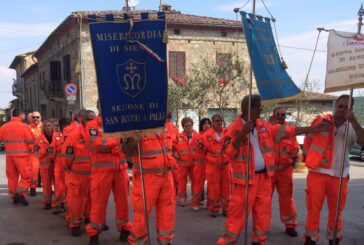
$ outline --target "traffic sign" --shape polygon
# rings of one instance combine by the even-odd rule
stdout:
[[[65,91],[66,95],[76,95],[77,93],[77,86],[73,83],[68,83],[70,84],[66,84],[65,87]]]

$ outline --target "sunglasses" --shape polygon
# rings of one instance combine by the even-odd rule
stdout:
[[[37,116],[32,116],[32,119],[39,119],[41,117]]]
[[[346,109],[349,107],[347,105],[339,104],[338,107],[340,109]]]

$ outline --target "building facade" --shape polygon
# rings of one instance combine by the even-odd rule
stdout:
[[[83,108],[94,108],[98,99],[97,82],[88,23],[88,15],[95,15],[101,19],[110,14],[122,18],[124,11],[92,11],[74,12],[69,16],[49,35],[45,41],[31,57],[37,63],[28,70],[18,71],[24,81],[23,86],[26,91],[23,95],[24,107],[28,110],[39,110],[44,118],[59,117],[66,115],[70,115],[72,110]],[[166,16],[168,27],[167,59],[168,67],[168,75],[171,83],[174,76],[187,76],[190,68],[203,57],[216,60],[228,54],[238,58],[240,62],[249,63],[248,55],[241,22],[229,20],[184,14],[180,12],[171,10],[169,6],[166,10]],[[75,83],[78,88],[75,101],[68,101],[64,89],[67,83]],[[244,92],[240,95],[234,95],[228,107],[238,111],[239,103]],[[133,11],[128,13],[137,16],[142,12],[149,12],[150,19],[157,18],[157,11]],[[213,110],[217,106],[212,104],[207,106]]]

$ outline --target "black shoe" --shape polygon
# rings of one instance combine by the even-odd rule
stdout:
[[[104,224],[103,227],[103,231],[108,231],[109,230],[109,226],[106,224]]]
[[[340,239],[338,238],[336,238],[335,245],[339,245],[340,243]],[[333,245],[333,239],[332,239],[330,240],[329,241],[329,245]]]
[[[19,201],[18,199],[19,203],[20,203],[24,205],[24,206],[28,206],[29,204],[27,200],[26,200],[24,196],[19,195]]]
[[[218,216],[218,212],[211,212],[210,215],[212,217],[217,217]]]
[[[128,230],[122,230],[120,233],[119,240],[122,241],[127,242],[128,240],[128,236],[130,235],[130,231]]]
[[[17,193],[16,192],[13,198],[13,204],[18,204],[20,201],[20,195]]]
[[[53,210],[52,214],[57,215],[64,211],[65,210],[60,207],[56,207],[54,211]]]
[[[81,236],[81,228],[79,227],[72,227],[71,231],[71,235],[74,237],[78,237]]]
[[[258,243],[252,242],[252,245],[260,245],[262,244]]]
[[[316,245],[316,242],[311,240],[311,237],[307,236],[306,236],[304,245]]]
[[[30,196],[36,196],[36,189],[34,188],[30,188]]]
[[[228,215],[228,213],[225,209],[223,212],[223,216],[227,217]]]
[[[99,245],[98,239],[98,235],[94,235],[96,236],[91,236],[89,241],[89,245]]]
[[[90,223],[90,219],[88,218],[84,218],[84,222],[83,220],[84,224],[89,224]]]
[[[44,210],[48,210],[52,208],[50,203],[47,203],[46,205],[45,203]]]
[[[298,236],[297,231],[293,228],[286,228],[286,234],[291,237],[297,237]]]

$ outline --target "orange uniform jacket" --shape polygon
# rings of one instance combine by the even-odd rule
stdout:
[[[39,158],[40,164],[40,168],[48,168],[50,165],[51,161],[54,157],[55,155],[55,151],[53,145],[50,143],[48,141],[44,134],[42,134],[37,137],[36,145],[34,146],[35,156]],[[53,142],[55,140],[52,140],[52,144]]]
[[[8,156],[29,156],[32,150],[32,145],[35,141],[34,137],[26,124],[23,123],[19,117],[13,117],[11,121],[2,126],[0,130],[0,140],[4,142],[5,146],[5,151]]]
[[[68,136],[62,147],[62,154],[64,158],[63,163],[64,167],[70,172],[76,175],[87,176],[91,174],[91,168],[90,159],[91,161],[90,154],[91,156],[90,150],[86,147],[85,140],[85,130],[83,125],[81,125]]]
[[[224,136],[226,130],[224,128],[221,136],[222,140],[220,141],[216,138],[215,132],[213,128],[208,129],[203,135],[202,140],[202,146],[200,143],[199,148],[199,149],[202,154],[203,150],[206,154],[206,159],[207,163],[211,164],[217,167],[221,167],[229,162],[227,155],[223,152],[222,144]]]
[[[177,160],[178,164],[182,166],[192,166],[194,163],[194,155],[195,153],[193,145],[194,138],[196,138],[198,132],[194,131],[192,135],[191,144],[189,141],[185,132],[182,132],[178,134],[174,142],[174,146],[175,154],[176,152],[178,157]]]
[[[323,117],[317,117],[310,125],[315,125],[325,120],[326,120],[332,123],[332,125],[329,132],[317,132],[306,136],[304,141],[303,154],[303,160],[308,167],[313,168],[322,167],[320,168],[330,169],[332,165],[333,156],[334,138],[334,121],[331,115],[326,115]]]
[[[295,137],[285,139],[281,140],[278,144],[276,143],[275,142],[274,148],[275,158],[275,162],[277,166],[277,169],[279,169],[287,167],[292,166],[293,162],[293,159],[299,155],[297,155],[299,148],[299,146],[297,141]],[[284,124],[287,125],[287,123]]]
[[[95,119],[87,123],[86,128],[86,134],[85,136],[86,144],[91,153],[92,163],[92,171],[101,171],[117,169],[127,169],[127,163],[125,155],[122,152],[120,146],[120,140],[116,138],[102,139],[103,130],[101,117],[100,116]]]
[[[235,142],[236,137],[235,135],[243,129],[243,124],[241,116],[238,116],[236,120],[231,124],[226,133],[223,147],[226,153],[229,157],[232,165],[233,175],[232,182],[239,184],[245,184],[246,174],[248,174],[249,184],[255,183],[253,178],[255,170],[254,164],[251,165],[250,173],[246,173],[246,165],[248,158],[248,135],[245,135],[244,143],[240,147],[238,152],[230,142]],[[295,126],[278,125],[280,124],[272,125],[267,122],[257,119],[256,124],[260,147],[265,163],[268,176],[272,176],[276,168],[275,164],[274,147],[274,143],[279,143],[281,139],[295,136]],[[254,155],[251,150],[251,162],[254,163]]]

